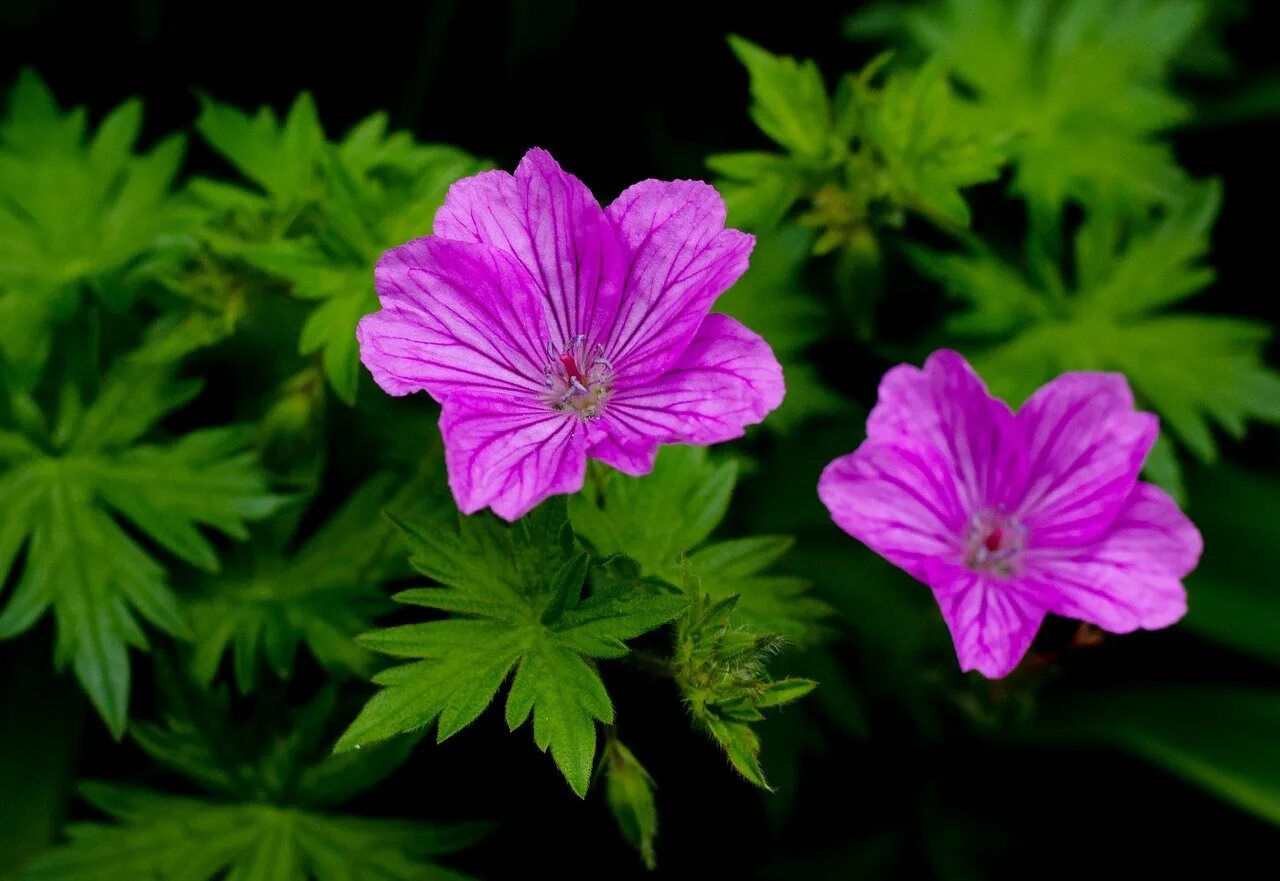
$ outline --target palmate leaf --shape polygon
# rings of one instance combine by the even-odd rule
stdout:
[[[388,133],[386,114],[376,114],[359,123],[338,143],[328,142],[309,94],[300,95],[283,122],[265,107],[252,117],[206,98],[197,126],[203,136],[256,186],[252,189],[201,180],[192,183],[193,192],[223,219],[215,223],[207,241],[218,254],[244,262],[287,285],[291,295],[317,303],[301,330],[298,349],[302,355],[319,354],[332,389],[348,404],[354,400],[360,371],[354,329],[359,318],[377,309],[372,268],[384,250],[430,232],[434,215],[451,183],[486,166],[464,152],[448,146],[416,144],[407,133]]]
[[[504,681],[516,671],[506,702],[506,721],[513,731],[532,715],[535,743],[551,755],[576,794],[586,794],[596,750],[596,722],[611,723],[614,709],[591,659],[618,658],[628,653],[625,641],[662,626],[679,615],[685,604],[681,597],[649,592],[631,583],[598,590],[583,599],[582,591],[590,566],[587,556],[574,550],[563,500],[550,500],[508,529],[487,515],[458,519],[456,524],[412,521],[402,524],[413,553],[412,564],[443,586],[405,591],[395,597],[398,601],[452,613],[444,619],[374,631],[360,638],[363,645],[383,653],[414,660],[373,677],[384,688],[373,697],[334,748],[341,752],[435,723],[441,741],[470,724],[490,704]]]
[[[200,323],[159,327],[146,346],[118,360],[103,377],[91,402],[81,405],[73,384],[65,387],[56,426],[47,434],[0,429],[0,503],[6,514],[0,526],[0,576],[14,577],[16,584],[0,612],[0,639],[22,634],[52,608],[57,626],[56,661],[59,667],[70,665],[101,716],[117,738],[126,726],[130,676],[127,648],[149,646],[138,618],[171,635],[186,636],[189,632],[161,564],[122,527],[125,522],[169,553],[194,566],[214,571],[219,561],[201,526],[244,538],[247,521],[270,514],[279,501],[268,491],[251,449],[252,433],[248,428],[229,427],[198,430],[165,443],[145,444],[140,441],[163,415],[190,400],[199,387],[174,378],[177,357],[205,337]],[[25,547],[25,563],[16,575],[11,571]]]
[[[8,100],[8,112],[0,123],[0,359],[7,364],[10,384],[33,385],[49,353],[50,327],[74,315],[84,289],[93,289],[103,301],[118,307],[131,301],[138,281],[147,276],[149,254],[159,236],[181,227],[170,187],[182,160],[185,139],[175,135],[160,142],[147,153],[134,153],[144,116],[140,100],[130,100],[108,114],[90,136],[83,107],[63,112],[45,84],[31,70],[24,70]]]
[[[997,394],[1015,404],[1038,386],[1067,370],[1118,370],[1127,374],[1143,405],[1155,410],[1186,447],[1206,462],[1215,456],[1214,426],[1239,437],[1250,419],[1280,421],[1280,376],[1261,361],[1261,350],[1273,332],[1266,325],[1244,319],[1163,311],[1208,286],[1214,275],[1204,264],[1222,193],[1215,182],[1187,189],[1181,199],[1154,221],[1126,222],[1106,207],[1095,207],[1076,238],[1075,287],[1068,290],[1065,271],[1039,260],[1028,273],[987,251],[942,254],[918,249],[911,252],[914,263],[971,308],[951,320],[951,330],[972,340],[973,362]]]
[[[370,627],[374,617],[392,606],[381,585],[396,572],[404,551],[397,528],[381,513],[399,494],[400,477],[389,472],[376,475],[355,491],[345,504],[295,549],[296,514],[290,512],[253,530],[253,539],[235,550],[223,570],[200,579],[184,601],[193,627],[193,673],[206,686],[214,679],[226,656],[231,654],[237,687],[245,694],[257,687],[260,667],[266,665],[280,678],[290,677],[299,646],[304,646],[331,675],[371,673],[374,657],[353,638]]]
[[[822,634],[821,622],[830,609],[822,602],[808,594],[808,581],[790,576],[767,574],[766,570],[788,552],[794,541],[784,536],[753,537],[710,543],[706,541],[725,515],[737,476],[737,466],[730,459],[715,465],[704,449],[693,447],[663,447],[652,474],[638,479],[610,472],[597,487],[571,497],[568,503],[575,531],[601,554],[626,553],[640,564],[642,573],[681,585],[686,557],[700,580],[702,592],[718,600],[737,595],[734,622],[801,641],[811,640]]]
[[[847,28],[853,37],[879,39],[890,33],[930,54],[974,93],[988,128],[1010,134],[1016,191],[1028,199],[1035,215],[1055,218],[1068,198],[1093,202],[1105,197],[1134,207],[1176,199],[1184,178],[1167,144],[1157,139],[1160,131],[1187,118],[1190,108],[1172,92],[1169,82],[1171,69],[1204,20],[1207,5],[1199,0],[1138,0],[1118,4],[1109,0],[1029,0],[927,0],[908,6],[876,7],[853,16]]]

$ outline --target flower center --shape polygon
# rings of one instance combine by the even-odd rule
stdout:
[[[1026,534],[1018,522],[1003,512],[989,509],[974,515],[966,529],[963,541],[964,563],[971,570],[993,574],[1003,579],[1018,573],[1021,567],[1021,553],[1025,544]]]
[[[612,391],[613,367],[603,354],[603,345],[588,347],[585,336],[579,335],[561,352],[548,342],[547,349],[549,361],[545,371],[546,391],[543,399],[556,410],[575,413],[586,420],[600,417],[604,404]]]

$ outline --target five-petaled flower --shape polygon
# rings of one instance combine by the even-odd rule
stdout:
[[[1124,376],[1105,373],[1067,373],[1042,387],[1015,413],[990,394],[970,366],[954,351],[938,351],[920,368],[901,364],[884,375],[862,446],[827,465],[818,490],[837,525],[932,589],[951,632],[961,667],[995,678],[1006,675],[1020,662],[1048,612],[1079,619],[1115,633],[1169,626],[1186,612],[1186,597],[1181,581],[1196,565],[1203,547],[1199,532],[1164,491],[1137,478],[1159,429],[1155,416],[1137,411]]]
[[[513,174],[494,170],[461,180],[452,187],[429,235],[388,251],[376,267],[376,285],[383,309],[361,320],[357,332],[363,362],[383,389],[394,396],[424,390],[439,402],[450,485],[460,509],[468,514],[487,507],[505,519],[514,521],[550,495],[577,491],[583,484],[588,456],[635,476],[650,472],[659,443],[709,444],[734,439],[780,404],[784,391],[780,365],[763,339],[729,317],[708,313],[713,301],[744,273],[754,238],[725,226],[725,203],[705,182],[650,180],[635,184],[604,210],[578,179],[564,172],[546,151],[533,149]]]

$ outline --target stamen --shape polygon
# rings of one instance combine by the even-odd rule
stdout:
[[[577,335],[563,351],[558,351],[552,343],[547,344],[549,362],[545,369],[547,389],[546,402],[560,411],[572,411],[586,420],[598,418],[605,402],[612,390],[613,366],[604,356],[604,346],[600,344],[588,348],[586,335]],[[590,364],[585,371],[582,366]]]
[[[1012,518],[999,510],[984,510],[975,515],[970,521],[963,538],[963,562],[969,569],[995,575],[1002,578],[1008,577],[1020,571],[1022,550],[1025,543],[1025,530]]]

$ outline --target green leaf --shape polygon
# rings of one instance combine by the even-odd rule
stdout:
[[[1156,764],[1238,807],[1280,825],[1280,760],[1273,746],[1280,733],[1280,693],[1216,686],[1162,686],[1139,691],[1103,692],[1062,701],[1044,724],[1044,734],[1054,739],[1113,746]]]
[[[594,761],[597,722],[611,723],[614,709],[591,659],[620,657],[627,652],[625,641],[661,626],[679,615],[686,604],[682,597],[652,594],[639,585],[620,585],[580,598],[589,565],[585,555],[573,552],[563,501],[552,500],[509,528],[486,515],[460,518],[452,525],[417,518],[402,523],[416,566],[443,586],[405,591],[395,597],[398,601],[453,613],[444,619],[372,631],[361,638],[362,644],[384,654],[416,660],[376,675],[373,681],[382,686],[334,747],[340,752],[435,723],[441,741],[470,724],[489,705],[512,670],[516,671],[506,702],[506,722],[513,731],[532,715],[534,740],[540,749],[550,752],[574,792],[585,795]]]
[[[369,479],[335,513],[300,544],[295,541],[296,518],[291,512],[255,530],[252,540],[234,552],[225,570],[199,581],[185,603],[194,631],[193,671],[201,683],[210,684],[229,653],[236,658],[237,686],[246,693],[258,684],[257,670],[266,665],[281,679],[291,676],[299,646],[304,646],[331,675],[372,673],[375,657],[355,641],[356,635],[369,629],[374,618],[392,606],[381,587],[396,572],[395,559],[404,552],[397,529],[381,512],[415,484],[398,491],[399,476],[386,472]]]
[[[785,555],[793,543],[790,538],[778,536],[753,537],[708,544],[706,540],[725,515],[738,471],[731,460],[716,466],[702,447],[666,447],[660,451],[653,473],[638,479],[611,472],[595,488],[571,497],[568,503],[576,532],[601,554],[625,554],[639,562],[643,574],[681,585],[687,562],[700,579],[698,590],[718,600],[738,596],[736,621],[800,641],[816,640],[822,633],[821,621],[830,611],[826,604],[809,595],[807,580],[764,572]]]
[[[114,736],[120,737],[126,725],[130,676],[127,648],[149,646],[138,617],[170,635],[185,637],[190,632],[160,564],[121,525],[125,521],[152,542],[187,563],[212,570],[218,568],[215,551],[199,527],[209,527],[236,538],[245,534],[246,521],[266,516],[277,506],[250,451],[252,434],[243,428],[203,429],[162,444],[136,444],[158,419],[190,398],[193,389],[174,379],[174,356],[185,353],[185,345],[173,342],[190,328],[179,323],[118,363],[104,375],[96,398],[83,408],[65,409],[58,432],[49,444],[38,438],[11,450],[8,469],[0,478],[0,500],[7,512],[0,534],[0,579],[13,578],[15,585],[0,613],[0,639],[16,637],[52,608],[57,626],[55,659],[59,667],[70,665]],[[12,571],[23,546],[28,550],[21,571]]]
[[[401,881],[463,878],[431,862],[429,858],[460,850],[475,841],[484,830],[474,825],[442,826],[403,820],[370,819],[323,814],[269,804],[214,802],[106,783],[87,783],[81,788],[85,798],[114,822],[78,823],[68,828],[70,842],[36,859],[19,874],[22,881],[92,881],[122,878],[225,878],[237,881],[348,881],[353,878],[374,878]]]
[[[749,72],[752,101],[751,116],[762,131],[790,152],[809,158],[820,158],[826,155],[831,128],[831,110],[822,76],[812,60],[800,62],[793,58],[773,55],[742,37],[730,36],[730,47]]]
[[[146,153],[134,153],[142,121],[142,104],[134,98],[109,113],[92,136],[88,136],[82,107],[63,113],[38,75],[26,69],[9,99],[7,114],[0,121],[0,355],[24,388],[32,387],[47,357],[49,328],[70,319],[85,290],[93,289],[109,305],[120,307],[131,302],[141,281],[150,276],[147,258],[161,236],[181,231],[184,225],[169,189],[184,156],[184,139],[179,136],[167,137]]]
[[[1160,131],[1187,118],[1190,108],[1170,90],[1171,68],[1202,22],[1205,5],[1197,0],[1148,0],[1119,4],[1104,0],[1013,3],[1006,0],[929,0],[888,21],[871,19],[863,26],[854,21],[852,32],[877,33],[902,29],[908,41],[931,55],[976,96],[977,107],[990,130],[1009,134],[1015,170],[1014,189],[1030,202],[1034,216],[1056,219],[1068,199],[1087,201],[1114,200],[1127,206],[1144,206],[1176,199],[1184,177]]]
[[[293,297],[317,302],[300,331],[299,352],[303,355],[319,354],[328,382],[341,400],[353,404],[361,371],[354,328],[361,317],[378,309],[372,269],[383,252],[429,231],[435,214],[452,182],[486,167],[471,156],[452,147],[416,144],[406,133],[388,133],[384,114],[360,121],[340,143],[326,142],[311,98],[303,93],[283,123],[265,108],[252,119],[235,109],[204,99],[204,111],[198,124],[202,134],[263,192],[259,195],[200,180],[192,188],[216,214],[225,214],[207,235],[207,245],[225,259],[243,262],[285,286]]]
[[[1183,444],[1205,462],[1216,456],[1215,426],[1238,438],[1249,420],[1280,421],[1280,375],[1263,363],[1260,353],[1273,331],[1262,323],[1227,317],[1163,311],[1202,290],[1214,277],[1204,265],[1212,222],[1220,204],[1220,186],[1210,182],[1187,188],[1180,200],[1150,221],[1127,221],[1103,205],[1093,209],[1076,237],[1073,291],[1062,280],[1070,275],[1067,268],[1032,266],[1024,273],[989,251],[977,250],[967,254],[939,254],[918,249],[909,252],[916,265],[971,307],[950,324],[952,331],[979,338],[969,347],[975,364],[995,393],[1015,404],[1061,372],[1072,370],[1118,370],[1126,373],[1142,405],[1154,409]]]
[[[960,190],[997,179],[1006,160],[1006,136],[991,127],[970,103],[959,99],[941,66],[935,63],[913,71],[895,73],[888,78],[877,96],[868,100],[859,125],[864,144],[874,152],[883,175],[882,184],[891,200],[946,226],[968,227],[971,215]]]

